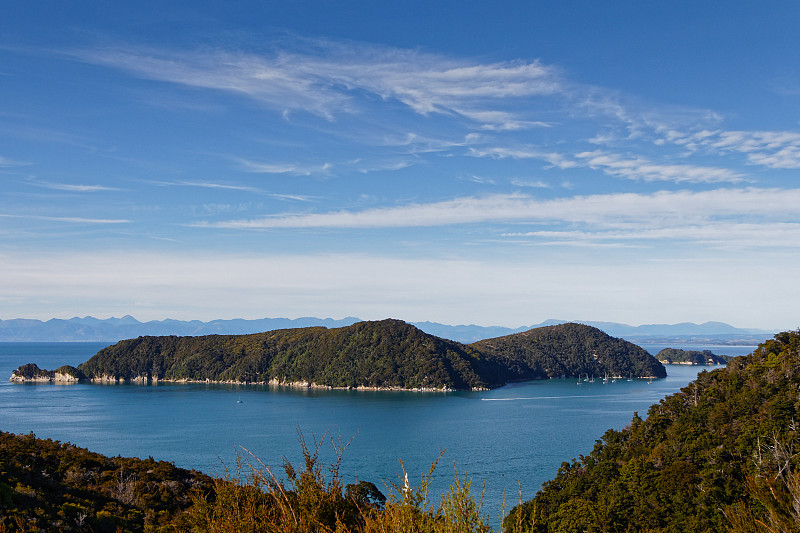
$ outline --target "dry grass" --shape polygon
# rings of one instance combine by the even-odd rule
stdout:
[[[402,474],[388,488],[386,498],[372,483],[362,482],[357,485],[344,485],[339,475],[340,461],[348,443],[331,440],[335,453],[335,460],[324,469],[318,456],[322,441],[314,440],[313,446],[308,446],[302,434],[298,431],[304,466],[300,471],[286,459],[283,464],[284,479],[279,478],[257,458],[245,450],[238,458],[235,474],[228,472],[216,482],[214,494],[195,494],[187,525],[192,531],[214,533],[230,532],[301,533],[490,533],[492,529],[482,511],[482,495],[476,499],[471,492],[472,481],[465,475],[454,474],[454,482],[437,503],[430,502],[429,487],[439,460],[434,461],[428,473],[422,476],[418,486],[412,487],[401,461]]]

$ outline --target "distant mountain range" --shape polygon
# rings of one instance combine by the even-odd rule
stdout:
[[[329,328],[349,326],[362,320],[354,317],[339,319],[307,317],[293,319],[279,318],[216,320],[205,322],[197,320],[187,321],[168,319],[157,321],[142,322],[129,315],[120,318],[98,319],[90,316],[48,320],[24,319],[0,320],[0,342],[60,342],[83,341],[111,342],[143,336],[162,336],[167,335],[190,336],[217,334],[251,334],[279,329],[324,326]],[[662,324],[634,326],[611,322],[572,321],[595,327],[614,337],[619,337],[637,343],[706,344],[726,344],[755,345],[771,337],[776,331],[737,328],[721,322]],[[450,325],[432,322],[417,322],[412,324],[427,333],[450,340],[466,343],[522,332],[534,328],[571,322],[564,320],[547,320],[539,324],[514,328],[498,326]]]

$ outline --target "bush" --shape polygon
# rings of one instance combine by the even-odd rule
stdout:
[[[216,480],[213,493],[196,493],[189,514],[192,531],[214,533],[230,532],[301,533],[321,532],[336,533],[373,533],[408,532],[431,533],[489,533],[491,529],[481,511],[481,501],[471,495],[471,480],[456,473],[453,484],[437,506],[430,505],[428,488],[438,460],[434,462],[428,473],[422,477],[419,488],[412,487],[404,470],[399,482],[391,485],[388,498],[371,482],[343,485],[339,475],[340,460],[347,445],[332,440],[336,457],[325,473],[319,460],[321,441],[314,441],[313,448],[307,445],[302,433],[298,432],[303,458],[303,469],[299,471],[285,458],[283,466],[285,481],[277,478],[269,468],[247,451],[237,458],[236,476],[227,471],[224,477]]]

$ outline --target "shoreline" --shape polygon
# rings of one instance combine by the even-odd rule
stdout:
[[[160,383],[179,384],[212,384],[216,385],[265,386],[277,388],[328,390],[373,391],[438,392],[476,392],[492,390],[490,388],[480,387],[465,389],[459,389],[448,387],[414,387],[410,388],[397,386],[369,386],[365,385],[351,386],[331,386],[303,380],[295,381],[287,381],[274,378],[268,381],[213,380],[209,378],[200,380],[185,378],[176,379],[168,378],[155,379],[139,376],[132,379],[118,378],[106,375],[87,379],[81,379],[67,374],[57,373],[27,377],[20,375],[15,371],[8,381],[24,384],[76,384],[80,383],[89,384],[119,385],[123,384],[140,385],[156,385]]]
[[[458,392],[486,392],[513,383],[520,383],[528,381],[538,381],[538,379],[524,380],[511,380],[496,387],[476,387],[468,389],[460,389],[448,387],[414,387],[410,388],[397,386],[370,386],[366,385],[350,386],[334,386],[315,383],[306,380],[290,381],[280,380],[276,378],[264,381],[216,380],[208,378],[199,380],[188,378],[153,378],[142,376],[138,376],[132,379],[121,378],[105,375],[98,377],[80,379],[75,376],[58,372],[47,375],[40,375],[28,377],[20,375],[14,371],[9,381],[22,384],[70,384],[135,385],[149,386],[161,383],[176,384],[198,384],[221,385],[254,386],[277,388],[322,390],[408,392],[437,392],[441,393]],[[638,376],[634,379],[648,380],[659,379],[655,376]],[[613,376],[607,379],[627,379],[622,376]],[[575,377],[566,377],[566,379],[575,379]],[[543,379],[559,379],[557,378],[539,378]],[[677,363],[685,365],[692,363]]]

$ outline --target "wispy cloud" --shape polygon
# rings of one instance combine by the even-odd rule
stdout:
[[[525,130],[535,128],[546,128],[553,127],[551,123],[541,121],[529,120],[522,120],[513,113],[502,111],[476,111],[461,109],[457,109],[456,112],[464,116],[472,119],[482,124],[481,129],[489,131],[510,131]]]
[[[11,159],[0,155],[0,167],[8,167],[25,166],[30,165],[30,163],[22,161]]]
[[[161,186],[191,187],[239,191],[250,192],[264,192],[259,189],[254,187],[227,183],[220,182],[198,181],[161,181],[163,182],[155,182]]]
[[[494,179],[475,175],[471,175],[466,177],[462,178],[463,179],[470,182],[482,184],[495,184],[496,182]]]
[[[627,158],[616,154],[600,151],[578,153],[575,157],[582,165],[601,170],[610,175],[632,180],[651,181],[663,181],[699,183],[732,183],[745,181],[744,176],[737,172],[723,168],[691,165],[685,164],[663,164],[655,163],[641,157]]]
[[[512,159],[542,159],[551,162],[552,164],[561,168],[568,168],[571,166],[578,166],[576,162],[567,161],[563,155],[546,151],[542,149],[538,148],[522,146],[496,146],[494,147],[470,148],[469,154],[475,157],[489,157],[499,159],[511,158]]]
[[[395,171],[410,167],[417,162],[411,157],[399,159],[389,157],[382,161],[367,161],[360,159],[358,159],[347,162],[347,166],[351,167],[364,174],[379,171]]]
[[[328,174],[333,165],[327,162],[321,165],[292,164],[259,162],[241,158],[234,158],[241,170],[252,173],[275,174],[282,174],[301,175],[308,176],[318,174]]]
[[[503,237],[532,239],[538,244],[556,244],[575,246],[584,245],[588,243],[606,244],[621,243],[631,243],[635,241],[662,241],[674,244],[693,243],[709,246],[732,248],[766,248],[779,249],[788,247],[800,248],[800,223],[770,222],[758,224],[722,221],[702,224],[683,224],[681,220],[671,221],[654,221],[649,226],[641,225],[624,229],[619,229],[592,231],[540,231],[503,233]]]
[[[269,197],[281,200],[308,202],[314,201],[316,197],[308,195],[299,195],[289,194],[269,193],[259,188],[245,185],[241,185],[222,182],[196,181],[164,181],[162,182],[155,182],[156,185],[163,186],[190,187],[236,191],[256,193]]]
[[[386,146],[406,148],[405,153],[412,155],[415,154],[447,151],[456,148],[463,147],[477,143],[481,141],[481,135],[476,133],[472,133],[465,135],[462,139],[456,140],[437,139],[428,137],[411,132],[400,138],[389,138],[385,139],[383,144]]]
[[[303,195],[281,194],[272,193],[268,196],[278,199],[291,201],[308,202],[313,202],[319,198],[314,196],[308,195]]]
[[[36,179],[29,179],[27,183],[40,187],[54,190],[58,190],[72,192],[89,192],[112,191],[118,191],[123,190],[118,188],[95,184],[91,185],[83,184],[74,184],[50,182]]]
[[[469,153],[476,157],[482,157],[524,159],[540,159],[548,162],[551,166],[563,169],[586,167],[600,170],[609,175],[636,181],[663,181],[697,183],[734,183],[747,181],[744,175],[726,168],[681,164],[668,164],[653,162],[646,158],[636,156],[632,157],[599,150],[582,152],[572,155],[556,153],[529,147],[491,147],[489,148],[472,148]]]
[[[715,131],[703,130],[688,134],[672,130],[667,133],[666,138],[673,143],[681,145],[693,151],[705,149],[713,152],[722,153],[734,152],[744,154],[750,163],[776,169],[793,169],[800,168],[800,133],[785,131]]]
[[[511,180],[511,184],[517,187],[540,188],[546,189],[551,187],[547,183],[541,180],[536,180],[515,178]]]
[[[281,46],[262,53],[250,53],[216,49],[191,52],[131,45],[73,50],[67,54],[78,60],[128,71],[137,77],[244,96],[288,117],[294,111],[305,111],[333,121],[344,115],[368,115],[377,105],[396,110],[398,102],[416,115],[449,117],[481,130],[502,135],[521,130],[556,128],[564,123],[572,130],[579,121],[589,129],[582,140],[597,145],[613,146],[636,141],[679,144],[691,151],[702,149],[718,154],[741,153],[753,164],[774,168],[800,168],[800,134],[794,132],[728,131],[719,128],[723,118],[711,110],[642,102],[602,87],[571,83],[556,67],[537,61],[485,62],[411,50],[360,44],[295,38],[282,41]],[[737,182],[742,176],[722,168],[645,161],[633,156],[625,169],[621,159],[594,163],[608,173],[629,179],[703,182]],[[320,171],[297,164],[249,162],[250,172],[303,174]],[[495,157],[525,157],[523,148],[499,147],[492,152]],[[544,121],[541,105],[530,105],[536,99],[556,97]],[[419,141],[412,146],[422,152],[447,148]],[[490,153],[488,149],[476,151],[474,155]],[[638,166],[636,176],[630,170],[631,166]],[[563,168],[564,160],[552,163]]]
[[[33,220],[85,224],[124,224],[132,222],[131,220],[123,219],[97,219],[78,217],[62,217],[33,215],[25,215],[0,213],[0,217]]]
[[[385,100],[399,101],[418,114],[456,115],[476,121],[490,129],[519,129],[529,127],[541,127],[544,123],[526,119],[492,105],[502,100],[556,94],[563,88],[558,71],[537,61],[498,62],[485,64],[414,51],[363,45],[359,46],[319,41],[307,52],[281,50],[261,55],[220,51],[190,53],[132,47],[75,50],[70,54],[79,60],[126,70],[140,77],[190,86],[212,89],[247,96],[279,111],[302,110],[332,119],[338,114],[359,112],[359,105],[352,96],[358,92],[366,92]]]
[[[680,218],[686,224],[723,220],[728,217],[752,217],[777,222],[786,222],[800,219],[800,189],[751,189],[721,189],[700,192],[684,191],[672,192],[662,191],[651,194],[622,193],[581,196],[550,200],[541,200],[522,194],[459,198],[442,202],[353,211],[341,211],[313,214],[286,214],[254,219],[226,221],[202,224],[208,227],[244,229],[301,228],[362,228],[429,227],[490,222],[591,224],[609,228],[617,228],[630,223],[649,223],[653,220]]]

